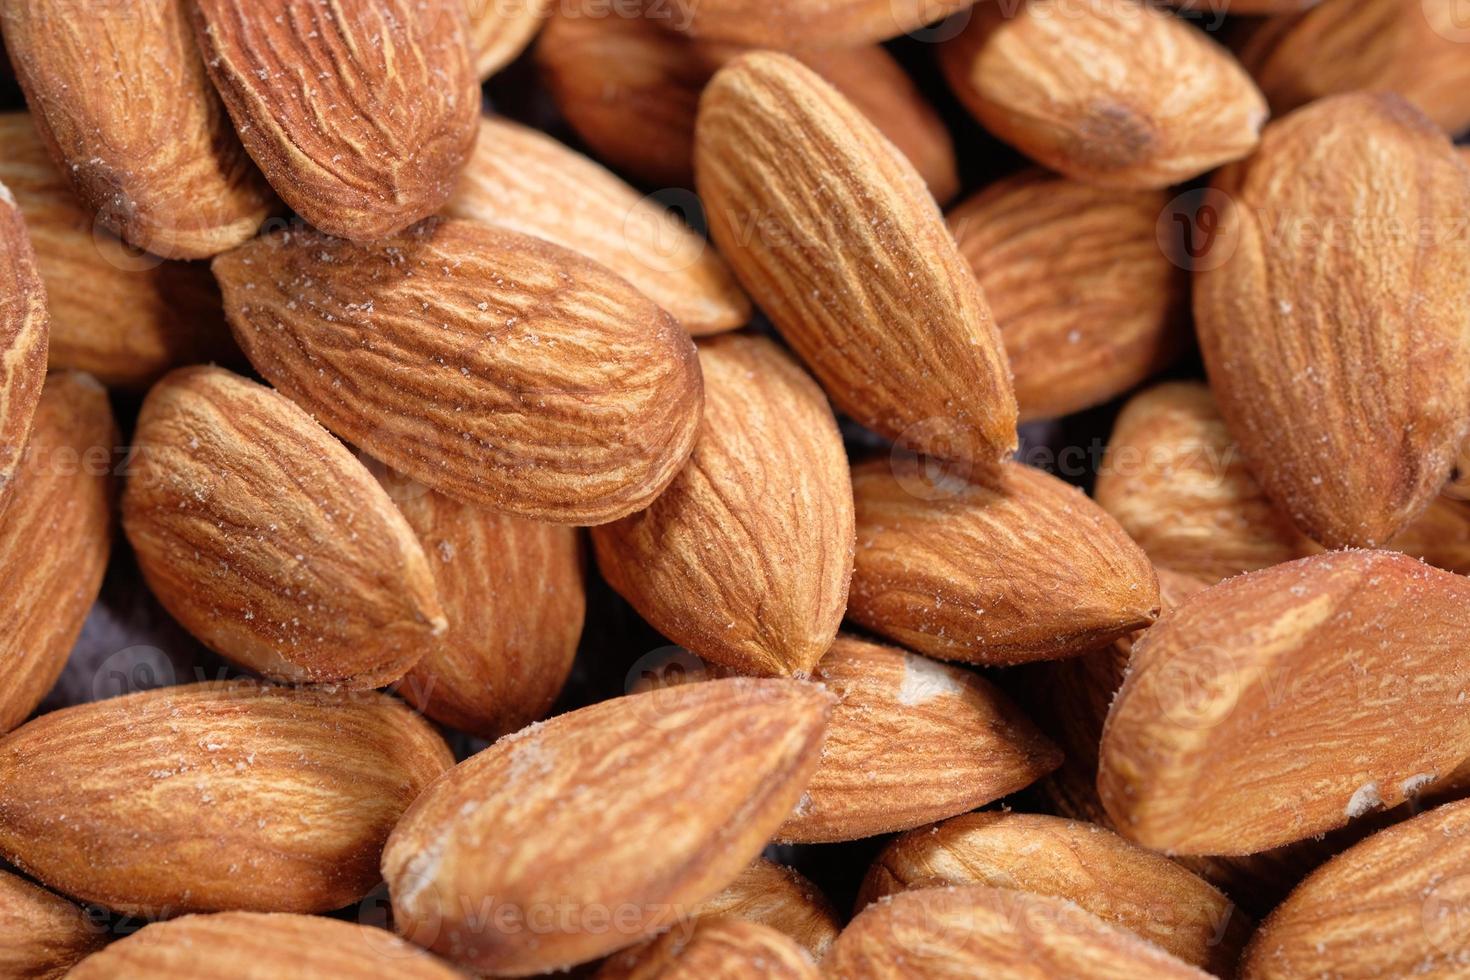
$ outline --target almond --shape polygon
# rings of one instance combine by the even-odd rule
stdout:
[[[100,588],[107,565],[114,529],[113,450],[121,442],[105,390],[87,375],[57,372],[48,378],[35,415],[33,431],[0,528],[0,593],[8,610],[0,636],[0,664],[4,665],[5,684],[0,687],[0,734],[15,728],[31,714],[60,676]]]
[[[444,619],[426,557],[401,513],[364,467],[297,406],[278,393],[220,368],[182,368],[159,381],[144,403],[135,434],[136,449],[123,499],[123,524],[151,591],[181,624],[212,649],[273,679],[373,688],[398,680],[422,656],[432,632],[444,630]]]
[[[0,855],[62,893],[121,912],[156,915],[215,910],[328,911],[359,900],[379,882],[377,860],[387,834],[412,799],[454,761],[437,733],[401,703],[373,692],[345,695],[241,681],[178,686],[67,708],[40,717],[0,740]]]
[[[719,71],[702,98],[696,140],[698,181],[714,238],[751,295],[812,370],[839,408],[876,432],[942,457],[960,456],[990,466],[1016,448],[1015,405],[1003,348],[983,294],[916,173],[889,142],[838,92],[794,59],[771,52],[743,55]]]
[[[94,922],[78,907],[14,875],[0,870],[0,975],[19,980],[59,980],[80,960],[105,943],[106,937],[101,925]]]
[[[312,0],[286,0],[266,6],[249,0],[199,0],[193,8],[197,38],[211,77],[248,151],[285,202],[322,231],[362,242],[388,236],[437,211],[448,199],[475,142],[480,95],[467,44],[464,0],[346,0],[325,4]]]
[[[848,613],[853,621],[930,656],[990,665],[1005,665],[1070,656],[1101,647],[1152,622],[1160,606],[1156,576],[1146,557],[1109,516],[1077,489],[1039,470],[1016,463],[1005,464],[994,476],[965,483],[944,472],[936,480],[922,462],[899,457],[869,461],[853,469],[858,540]]]
[[[13,481],[27,442],[45,378],[49,327],[45,290],[36,268],[35,257],[23,218],[8,188],[0,183],[0,515],[4,514],[13,489]]]
[[[842,440],[824,394],[774,343],[760,337],[728,336],[701,343],[700,360],[706,393],[704,417],[690,462],[648,509],[592,531],[598,562],[604,578],[660,632],[704,658],[749,673],[806,676],[829,647],[843,617],[853,556],[852,490]]]
[[[549,241],[585,255],[626,279],[697,336],[737,328],[750,320],[751,305],[716,252],[671,213],[639,193],[599,165],[540,132],[506,120],[489,118],[480,120],[481,135],[457,191],[445,210],[449,216],[481,221]]]
[[[433,221],[366,247],[306,231],[262,238],[214,262],[235,336],[257,369],[331,429],[394,468],[449,496],[523,517],[565,523],[604,523],[646,507],[671,482],[693,447],[701,411],[702,389],[694,345],[677,323],[634,288],[593,261],[536,239],[470,222]]]
[[[734,917],[776,929],[793,939],[818,961],[823,957],[840,931],[836,913],[827,899],[812,883],[792,869],[758,857],[720,893],[696,907],[694,914],[701,917]]]
[[[644,7],[663,24],[704,39],[778,48],[806,46],[841,46],[895,38],[969,7],[976,0],[787,0],[776,5],[763,0],[644,0]]]
[[[814,677],[838,697],[819,764],[795,810],[775,835],[784,842],[813,843],[853,840],[908,829],[970,810],[1028,786],[1061,763],[1061,754],[998,689],[972,672],[893,648],[842,635],[823,658]]]
[[[940,48],[941,63],[956,95],[987,129],[1043,165],[1073,179],[1102,187],[1155,189],[1186,181],[1252,152],[1268,113],[1264,98],[1232,55],[1189,24],[1152,5],[1127,0],[1102,5],[1084,0],[1023,0],[1019,3],[980,4],[963,32]]]
[[[1221,413],[1266,492],[1302,531],[1328,548],[1385,544],[1427,506],[1444,483],[1470,422],[1470,327],[1465,298],[1470,289],[1470,249],[1457,239],[1460,216],[1470,210],[1470,180],[1446,138],[1398,96],[1355,94],[1324,99],[1270,126],[1257,156],[1217,177],[1216,187],[1230,198],[1221,213],[1217,239],[1236,242],[1229,260],[1196,276],[1195,311],[1202,352]]]
[[[514,60],[533,40],[554,5],[552,0],[463,0],[468,14],[468,42],[477,76],[482,82]]]
[[[687,937],[676,931],[610,957],[595,975],[598,980],[653,980],[657,978],[684,977],[706,980],[742,980],[757,976],[774,980],[819,980],[820,975],[810,954],[789,937],[767,926],[737,919],[714,918],[698,920]]]
[[[1187,282],[1159,246],[1155,227],[1169,200],[1164,192],[1104,190],[1032,170],[994,184],[956,207],[948,217],[949,226],[988,298],[1008,354],[1022,420],[1063,416],[1110,400],[1167,366],[1180,347],[1180,328],[1187,316]]]
[[[0,7],[5,44],[43,141],[61,171],[100,224],[133,245],[168,258],[199,258],[214,255],[251,237],[276,204],[273,194],[242,148],[208,80],[189,25],[186,0],[140,0],[124,3],[80,4],[75,0],[6,0]]]
[[[1135,645],[1128,677],[1113,704],[1102,739],[1099,791],[1113,822],[1123,833],[1150,848],[1172,853],[1226,855],[1250,854],[1326,832],[1382,806],[1393,807],[1448,773],[1470,754],[1470,734],[1461,702],[1470,674],[1465,651],[1470,640],[1470,582],[1401,555],[1384,552],[1347,552],[1314,556],[1231,579],[1195,596],[1161,620]]]
[[[421,797],[395,830],[382,860],[400,930],[414,940],[475,971],[516,976],[563,968],[613,952],[679,922],[732,881],[760,850],[793,805],[816,764],[831,697],[813,685],[782,680],[729,679],[680,686],[600,702],[505,738],[458,767]],[[516,842],[514,847],[485,846],[491,841]]]

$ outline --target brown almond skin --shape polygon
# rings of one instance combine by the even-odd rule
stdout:
[[[483,82],[514,60],[533,40],[556,4],[551,0],[462,0],[468,15],[467,40],[472,54],[477,77]]]
[[[1114,521],[1077,489],[1037,469],[1013,462],[968,483],[947,473],[936,480],[923,462],[897,456],[865,462],[853,470],[858,543],[848,609],[849,619],[931,657],[997,666],[1072,656],[1096,649],[1151,623],[1159,610],[1158,580],[1146,557]]]
[[[841,931],[837,915],[828,899],[808,880],[791,868],[758,857],[721,892],[695,908],[694,915],[702,917],[734,917],[773,928],[784,933],[809,952],[819,962]]]
[[[395,830],[383,855],[383,867],[400,933],[477,973],[521,975],[559,969],[600,957],[688,919],[698,905],[728,885],[759,852],[798,797],[816,764],[832,698],[818,687],[800,681],[734,679],[684,685],[600,702],[505,738],[461,765],[420,797]],[[516,841],[513,849],[485,845],[493,840]],[[489,922],[473,911],[484,904],[492,910]],[[561,908],[553,922],[544,922],[546,908]],[[619,910],[610,927],[604,913]]]
[[[1194,305],[1201,348],[1219,409],[1267,494],[1307,536],[1330,548],[1376,546],[1388,542],[1426,507],[1445,482],[1470,420],[1470,324],[1463,299],[1470,288],[1470,253],[1457,238],[1458,216],[1470,210],[1470,180],[1450,144],[1419,112],[1395,95],[1356,94],[1326,98],[1269,126],[1257,156],[1217,177],[1216,186],[1234,202],[1222,208],[1217,240],[1235,243],[1227,261],[1197,274]],[[1367,193],[1375,201],[1371,214],[1353,205]]]
[[[45,378],[49,329],[46,296],[24,220],[9,190],[0,183],[0,516],[4,515],[13,487],[13,481],[27,442]]]
[[[1167,366],[1177,353],[1187,312],[1187,280],[1159,247],[1156,226],[1170,196],[1164,192],[1104,190],[1032,169],[993,184],[949,212],[947,222],[989,301],[1007,351],[1022,421],[1063,416],[1111,400]]]
[[[839,636],[813,676],[839,698],[830,723],[820,762],[796,808],[775,835],[782,842],[817,843],[853,840],[913,828],[978,807],[1023,788],[1056,768],[1063,761],[1061,753],[1000,690],[969,670],[849,636]]]
[[[14,485],[13,497],[0,522],[0,593],[9,609],[0,638],[0,659],[5,683],[0,686],[0,733],[8,732],[25,720],[43,699],[61,673],[99,591],[108,561],[115,525],[114,451],[121,441],[105,390],[91,377],[74,373],[55,373],[48,377],[35,417],[32,435]]]
[[[167,258],[205,258],[248,240],[276,205],[274,195],[241,146],[209,81],[188,23],[188,0],[137,0],[125,3],[81,4],[74,0],[6,0],[0,7],[6,47],[44,143],[77,195],[103,226],[137,247]]]
[[[465,0],[354,0],[325,4],[312,0],[198,0],[192,7],[197,39],[210,75],[249,153],[285,202],[313,225],[326,233],[365,242],[391,235],[436,212],[448,199],[475,143],[481,94],[467,44]]]
[[[1223,893],[1172,861],[1138,847],[1104,827],[1045,815],[995,811],[960,815],[930,828],[912,831],[890,844],[866,876],[858,902],[860,908],[885,896],[911,888],[941,885],[981,885],[1018,890],[1074,902],[1081,908],[1156,945],[1186,962],[1220,976],[1229,975],[1253,926]]]
[[[685,977],[706,980],[742,980],[757,976],[774,980],[820,980],[821,975],[812,956],[792,939],[768,926],[733,918],[713,918],[696,921],[687,937],[677,929],[633,948],[621,951],[608,958],[595,974],[596,980],[649,980]]]
[[[977,5],[964,32],[940,47],[940,61],[952,88],[972,114],[990,131],[1045,166],[1077,181],[1108,188],[1157,189],[1183,182],[1251,153],[1268,114],[1264,98],[1231,54],[1194,27],[1149,3],[1095,4],[1069,0],[1022,0],[1018,3]]]
[[[385,931],[368,926],[315,916],[242,912],[228,912],[210,915],[190,915],[172,921],[152,923],[86,959],[69,976],[75,980],[280,980],[368,980],[388,976],[405,980],[454,980],[462,975],[427,953]]]
[[[214,262],[234,334],[256,369],[330,429],[402,473],[456,499],[529,519],[571,524],[602,524],[646,507],[672,480],[692,450],[702,408],[702,386],[694,344],[673,319],[625,281],[589,259],[543,241],[473,222],[434,220],[367,247],[306,231],[262,238]]]
[[[104,944],[107,938],[101,924],[94,922],[77,906],[15,875],[0,870],[0,975],[15,980],[59,980],[80,960]]]
[[[791,57],[765,52],[740,56],[719,71],[702,96],[696,139],[697,186],[705,203],[712,236],[750,294],[824,386],[837,407],[867,427],[920,451],[992,466],[1016,448],[1016,407],[1003,347],[985,298],[918,176],[900,154],[841,94]]]
[[[378,883],[377,857],[392,827],[421,790],[454,763],[447,747],[428,724],[396,700],[371,692],[346,694],[241,681],[188,684],[72,707],[46,714],[0,740],[0,855],[61,893],[123,913],[155,916],[221,910],[323,912],[358,901]]]
[[[444,618],[426,556],[406,521],[366,468],[301,409],[279,393],[220,368],[181,368],[162,379],[145,399],[134,436],[136,446],[123,498],[123,525],[151,591],[176,620],[212,649],[270,678],[288,682],[338,684],[354,690],[380,687],[401,678],[425,653],[432,635],[445,629]]]
[[[1107,718],[1097,787],[1116,828],[1145,846],[1171,854],[1248,855],[1329,831],[1382,806],[1394,807],[1470,757],[1470,733],[1460,696],[1470,682],[1470,582],[1389,551],[1326,553],[1234,578],[1194,596],[1151,628],[1134,647],[1130,670]]]
[[[668,0],[667,4],[645,0],[647,15],[662,25],[702,39],[775,48],[810,46],[839,46],[887,40],[919,29],[969,7],[976,0],[787,0],[776,4],[763,0]]]
[[[602,576],[657,630],[701,657],[748,674],[807,676],[832,643],[846,608],[853,553],[853,507],[851,482],[841,436],[822,390],[776,344],[762,337],[735,335],[701,342],[700,359],[706,394],[703,421],[690,461],[661,496],[643,511],[591,531]]]

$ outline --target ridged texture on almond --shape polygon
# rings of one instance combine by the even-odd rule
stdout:
[[[598,264],[552,244],[474,222],[432,221],[370,246],[358,246],[308,231],[260,239],[214,262],[235,336],[257,369],[333,431],[405,474],[455,498],[531,519],[578,524],[603,523],[644,508],[667,486],[687,458],[698,431],[703,391],[694,344],[678,324],[642,294]]]
[[[176,920],[151,924],[88,958],[69,976],[75,980],[282,980],[370,980],[390,976],[398,980],[456,980],[461,974],[391,933],[365,925],[312,916],[229,912],[212,915],[191,915]]]
[[[1321,0],[1227,0],[1224,12],[1229,14],[1248,15],[1265,15],[1303,10],[1316,4]],[[1212,8],[1203,8],[1194,0],[1166,0],[1181,11],[1198,15],[1203,11],[1212,11]]]
[[[732,918],[699,919],[640,945],[614,954],[597,971],[595,980],[669,980],[680,977],[703,980],[747,980],[756,976],[773,980],[819,980],[821,975],[811,954],[786,935],[767,926]]]
[[[480,221],[549,241],[592,258],[628,281],[697,336],[742,327],[751,317],[750,303],[719,256],[707,242],[656,201],[648,199],[601,166],[542,133],[507,120],[488,118],[481,120],[481,136],[457,190],[444,212],[450,216]]]
[[[1178,184],[1252,152],[1268,113],[1263,96],[1231,54],[1193,26],[1152,5],[1125,0],[1103,5],[1079,0],[1022,0],[1018,3],[980,4],[963,33],[940,48],[941,63],[956,95],[988,130],[1044,165],[1074,179],[1102,187],[1148,189]]]
[[[198,0],[193,9],[197,38],[211,77],[247,149],[283,200],[313,225],[327,233],[363,242],[388,236],[437,211],[448,200],[475,142],[481,95],[466,40],[465,0],[233,0]]]
[[[397,686],[397,692],[428,716],[448,726],[492,740],[544,717],[561,691],[570,672],[582,632],[586,603],[582,553],[576,529],[509,517],[457,502],[389,472],[379,477],[424,547],[448,628],[429,642],[424,656]]]
[[[1270,126],[1257,156],[1217,177],[1217,184],[1234,202],[1222,209],[1217,239],[1235,243],[1228,261],[1197,276],[1194,305],[1201,348],[1221,413],[1266,492],[1302,531],[1327,547],[1384,545],[1425,508],[1444,483],[1470,421],[1470,251],[1459,238],[1460,216],[1470,211],[1470,178],[1448,141],[1417,111],[1395,95],[1355,94],[1324,99]]]
[[[706,659],[749,673],[807,676],[831,644],[846,608],[854,541],[852,488],[842,440],[824,394],[801,368],[768,339],[742,335],[710,339],[699,346],[706,394],[702,426],[690,461],[665,491],[648,509],[591,532],[602,576],[665,636]]]
[[[993,464],[1016,448],[1016,407],[1003,347],[983,294],[916,172],[844,96],[794,59],[771,52],[743,55],[718,72],[702,98],[696,140],[697,177],[713,236],[754,299],[818,377],[838,407],[864,425],[925,452]]]
[[[60,892],[122,912],[150,914],[239,909],[261,911],[328,911],[359,900],[378,883],[378,856],[389,832],[411,801],[453,762],[446,745],[427,723],[395,699],[375,693],[332,693],[238,681],[172,687],[59,710],[40,717],[0,740],[0,855]]]
[[[97,226],[94,215],[80,204],[38,137],[29,113],[0,113],[0,180],[10,189],[24,217],[41,280],[48,284],[47,299],[51,319],[48,362],[52,368],[85,370],[109,386],[143,388],[174,366],[240,357],[224,321],[218,288],[204,266],[161,261],[149,255],[140,255]]]
[[[1270,980],[1311,976],[1361,977],[1462,976],[1470,945],[1461,913],[1470,889],[1470,801],[1448,804],[1381,831],[1339,855],[1304,880],[1262,926],[1249,947],[1240,975],[1247,980]]]
[[[899,838],[882,853],[864,880],[859,907],[905,889],[950,885],[979,885],[1018,890],[1074,902],[1085,910],[1156,945],[1184,961],[1224,977],[1233,968],[1252,926],[1225,895],[1176,863],[1148,851],[1099,826],[1050,816],[999,811],[966,814]]]
[[[61,171],[100,224],[137,247],[170,258],[203,258],[228,249],[251,237],[276,204],[274,196],[240,144],[206,74],[189,25],[187,0],[134,0],[78,6],[75,0],[6,0],[0,7],[5,44],[42,138]]]
[[[383,866],[400,932],[469,968],[502,975],[523,975],[587,962],[670,926],[730,883],[753,859],[797,800],[816,763],[832,698],[815,685],[782,680],[727,679],[680,686],[601,702],[506,737],[464,763],[424,794],[396,828],[384,853]],[[498,920],[538,924],[539,928],[488,928],[475,910],[489,902]],[[617,928],[606,929],[608,909],[618,909]],[[564,910],[546,924],[546,908]]]
[[[478,79],[484,81],[514,60],[531,43],[554,5],[553,0],[462,0],[469,16],[467,37]]]
[[[999,980],[1045,980],[1056,977],[1089,977],[1113,980],[1154,980],[1158,978],[1204,980],[1209,976],[1127,931],[1107,923],[1067,901],[1006,889],[971,886],[925,888],[901,893],[868,906],[846,928],[823,963],[827,975],[845,980],[971,980],[977,976]]]
[[[1077,489],[1035,468],[1008,462],[994,475],[968,483],[946,474],[935,480],[923,463],[900,458],[872,460],[853,469],[858,541],[847,615],[856,622],[930,656],[989,665],[1005,665],[1070,656],[1100,647],[1152,622],[1159,607],[1158,583],[1148,559],[1115,522]]]
[[[758,857],[721,892],[695,908],[693,914],[703,917],[730,916],[771,927],[786,934],[820,961],[840,931],[837,915],[828,899],[808,880],[792,869]]]
[[[22,215],[7,187],[0,183],[0,517],[4,514],[13,486],[13,481],[27,442],[45,378],[49,326],[46,295]]]
[[[74,964],[106,942],[106,933],[75,905],[15,875],[0,870],[0,975],[13,980],[59,980]]]
[[[1005,343],[1022,420],[1058,417],[1096,405],[1127,391],[1167,365],[1179,349],[1181,329],[1187,318],[1187,281],[1158,245],[1156,224],[1169,199],[1165,192],[1103,190],[1035,170],[992,185],[951,211],[947,222],[984,290]]]
[[[1099,792],[1119,831],[1153,849],[1185,854],[1249,854],[1329,831],[1380,806],[1393,807],[1470,757],[1470,725],[1461,703],[1470,675],[1470,582],[1399,554],[1359,551],[1319,555],[1231,579],[1195,596],[1156,624],[1134,648],[1129,674],[1110,711],[1101,746]]]
[[[0,593],[7,609],[0,632],[0,659],[5,683],[0,684],[0,734],[18,726],[36,708],[60,675],[100,588],[110,552],[114,528],[115,485],[112,475],[120,439],[105,390],[94,380],[81,374],[57,373],[49,377],[36,412],[31,440],[13,485],[14,494],[0,521]]]
[[[838,697],[819,764],[795,810],[775,835],[784,842],[810,843],[846,841],[909,829],[970,810],[1026,787],[1061,764],[1062,754],[999,689],[970,671],[897,649],[842,635],[823,659],[813,677]]]
[[[850,45],[890,39],[916,30],[972,5],[976,0],[783,0],[774,4],[768,0],[644,0],[644,7],[657,21],[702,39],[777,48]]]
[[[405,519],[365,467],[296,405],[275,391],[216,367],[178,369],[158,383],[145,401],[134,436],[136,446],[123,499],[123,524],[149,587],[172,616],[212,649],[266,676],[284,681],[340,684],[353,689],[378,688],[403,676],[425,653],[432,633],[445,625],[427,558]]]

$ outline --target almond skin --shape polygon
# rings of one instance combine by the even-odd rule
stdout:
[[[974,673],[894,648],[840,635],[813,676],[838,697],[819,764],[793,814],[777,832],[777,839],[801,844],[846,841],[907,829],[970,810],[1023,788],[1060,765],[1062,754],[999,689]]]
[[[976,0],[788,0],[774,4],[764,0],[669,0],[664,5],[645,0],[645,9],[661,23],[702,39],[776,48],[808,46],[842,46],[890,39],[916,30],[970,6]]]
[[[9,611],[0,635],[0,664],[4,665],[5,684],[0,687],[0,734],[15,728],[31,714],[60,676],[100,588],[107,565],[114,531],[114,450],[121,442],[105,390],[87,375],[57,372],[48,378],[35,417],[32,435],[14,485],[14,495],[0,522],[0,595]]]
[[[693,335],[716,333],[744,325],[752,315],[750,303],[717,253],[679,219],[594,162],[540,132],[506,120],[491,118],[480,120],[481,135],[458,188],[444,212],[451,217],[480,221],[549,241],[591,258],[625,279],[670,314]]]
[[[743,55],[719,71],[702,97],[696,140],[697,184],[707,207],[711,233],[751,295],[825,387],[837,407],[865,426],[921,451],[992,465],[1016,448],[1016,410],[1005,355],[985,298],[916,173],[887,140],[838,92],[794,59],[771,52]]]
[[[13,489],[13,481],[24,451],[45,378],[49,327],[45,290],[37,270],[34,252],[21,214],[10,191],[0,183],[0,515],[4,514]]]
[[[211,915],[190,915],[171,921],[151,924],[84,960],[69,976],[77,980],[273,980],[288,976],[296,980],[369,980],[386,976],[408,980],[455,980],[462,975],[392,934],[367,926],[314,916],[244,912],[228,912]]]
[[[147,0],[87,5],[83,15],[75,0],[4,0],[0,12],[6,46],[43,142],[83,203],[96,214],[99,223],[134,246],[168,258],[204,258],[230,248],[252,236],[277,202],[242,147],[209,81],[189,26],[187,0]]]
[[[685,977],[706,980],[742,980],[757,976],[774,980],[820,980],[820,974],[811,955],[793,940],[771,927],[737,919],[700,919],[687,937],[676,930],[636,947],[619,952],[610,957],[595,974],[596,980],[654,980],[658,978]]]
[[[1393,807],[1448,773],[1470,754],[1470,732],[1460,698],[1470,680],[1470,582],[1393,552],[1344,552],[1315,556],[1234,578],[1196,595],[1158,622],[1134,647],[1129,674],[1110,711],[1102,741],[1098,784],[1103,803],[1119,831],[1150,848],[1170,853],[1226,855],[1250,854],[1329,831],[1379,807]]]
[[[159,381],[144,403],[134,437],[136,446],[123,499],[123,524],[149,588],[175,619],[208,646],[242,665],[281,681],[341,684],[352,689],[377,688],[398,679],[423,656],[431,636],[446,626],[427,559],[402,514],[359,461],[291,401],[274,391],[219,368],[182,368]]]
[[[101,925],[93,921],[77,906],[8,872],[0,871],[0,975],[17,980],[59,980],[80,960],[105,943],[106,935]]]
[[[311,0],[284,0],[264,6],[253,0],[199,0],[192,8],[197,39],[210,75],[248,151],[285,202],[309,222],[326,233],[364,242],[388,236],[437,211],[448,199],[476,140],[480,93],[467,46],[464,0],[348,0],[326,4]]]
[[[170,687],[51,712],[0,739],[0,853],[17,867],[65,894],[124,913],[159,915],[226,910],[315,912],[336,909],[362,898],[378,883],[377,856],[394,823],[421,790],[454,763],[444,742],[423,720],[392,698],[369,692],[350,695],[240,681]]]
[[[694,344],[677,323],[633,287],[591,260],[539,240],[472,222],[435,220],[368,247],[305,231],[263,238],[216,260],[214,267],[236,337],[258,371],[327,426],[396,470],[456,499],[530,519],[577,524],[605,523],[646,507],[671,482],[693,447],[702,406],[702,386]]]
[[[483,82],[514,60],[531,43],[554,5],[552,0],[462,0],[468,15],[468,40],[477,76]]]
[[[560,969],[605,955],[685,919],[740,874],[796,802],[816,763],[832,698],[815,685],[781,680],[728,679],[685,685],[604,701],[508,736],[461,765],[421,797],[395,830],[382,858],[399,930],[410,938],[474,971],[513,976]],[[512,849],[485,845],[495,840],[516,842]],[[489,921],[474,910],[488,907]],[[546,909],[560,909],[548,923]]]
[[[706,393],[704,418],[690,461],[659,498],[639,513],[593,530],[592,538],[603,577],[664,635],[704,658],[749,674],[807,676],[829,647],[843,617],[853,556],[853,508],[851,482],[841,437],[823,392],[778,346],[759,336],[714,337],[699,346]]]
[[[978,5],[963,33],[940,47],[941,64],[956,95],[987,129],[1043,165],[1073,179],[1105,188],[1156,189],[1186,181],[1252,152],[1268,113],[1264,98],[1231,54],[1192,26],[1156,7],[1127,0],[1102,5],[1079,0],[1023,0],[1019,3]]]
[[[1152,622],[1159,607],[1158,582],[1146,557],[1109,516],[1077,489],[1039,470],[1016,463],[1006,464],[992,477],[965,482],[946,475],[934,483],[924,463],[897,457],[870,461],[853,469],[858,541],[847,616],[853,621],[932,657],[996,666],[1073,656],[1105,645]]]
[[[701,917],[734,917],[776,929],[793,939],[818,961],[823,957],[840,931],[837,915],[827,898],[808,880],[792,869],[758,857],[720,893],[696,907],[694,914]]]

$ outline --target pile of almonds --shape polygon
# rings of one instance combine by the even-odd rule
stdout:
[[[1470,977],[1470,156],[1451,141],[1470,126],[1470,10],[1449,0],[0,0],[11,107],[0,129],[0,978],[441,978],[573,975],[621,978]]]

